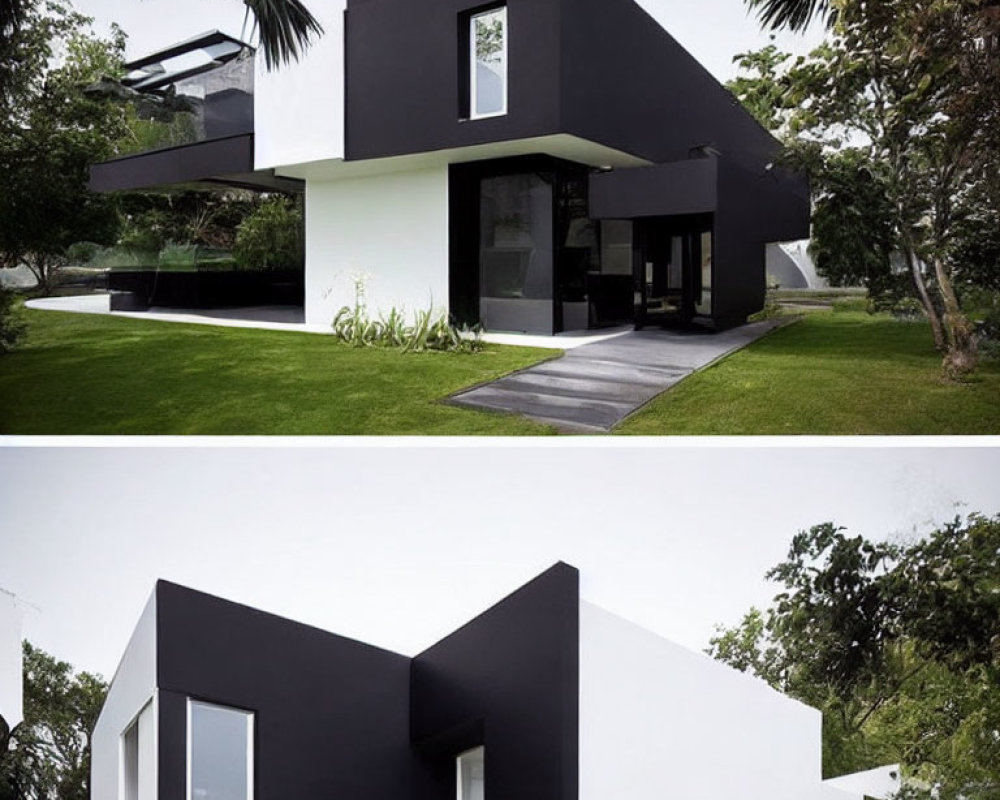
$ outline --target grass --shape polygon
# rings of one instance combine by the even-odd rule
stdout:
[[[1000,434],[1000,362],[984,359],[974,375],[963,385],[946,384],[941,381],[940,355],[932,349],[929,328],[924,322],[900,322],[886,315],[870,315],[856,311],[849,302],[837,305],[833,311],[810,312],[800,321],[776,331],[755,344],[689,378],[659,397],[624,423],[616,432],[627,434],[713,434],[728,435],[837,434],[841,435],[894,434]]]
[[[96,315],[26,310],[29,332],[21,347],[0,359],[0,434],[203,434],[207,435],[304,434],[547,434],[550,429],[518,417],[478,412],[442,404],[441,399],[464,387],[487,381],[551,356],[559,351],[490,346],[481,354],[417,353],[351,348],[330,336],[185,324]]]
[[[393,350],[356,349],[325,336],[171,323],[116,317],[28,310],[29,333],[22,347],[0,359],[0,434],[545,434],[552,430],[519,417],[455,408],[440,401],[450,394],[552,356],[558,351],[492,346],[479,355],[436,353],[402,354]],[[862,313],[857,300],[840,300],[831,311],[817,311],[685,380],[630,418],[615,432],[625,434],[997,434],[1000,430],[1000,361],[986,359],[965,385],[943,384],[927,324]]]

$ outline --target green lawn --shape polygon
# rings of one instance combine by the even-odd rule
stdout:
[[[462,388],[483,382],[551,356],[559,351],[493,346],[477,355],[432,353],[402,354],[396,351],[352,348],[328,336],[151,321],[118,317],[26,310],[29,332],[22,346],[0,359],[0,434],[284,434],[526,434],[551,432],[547,428],[518,417],[478,412],[445,405],[439,400]]]
[[[440,402],[446,395],[554,355],[558,351],[492,346],[479,355],[429,353],[404,355],[396,351],[352,348],[326,336],[206,326],[44,311],[25,311],[31,329],[22,347],[0,359],[0,434],[539,434],[553,431],[518,417],[460,409]],[[650,403],[615,432],[626,434],[1000,434],[1000,363],[986,360],[966,385],[944,385],[926,325],[850,311],[814,312],[683,382]]]
[[[940,377],[940,356],[932,349],[929,328],[925,323],[897,321],[885,315],[873,316],[854,311],[810,312],[800,321],[779,330],[746,349],[689,378],[656,399],[624,423],[616,432],[636,435],[665,434],[777,435],[782,434],[1000,434],[1000,363],[983,360],[975,374],[963,385],[943,384]]]

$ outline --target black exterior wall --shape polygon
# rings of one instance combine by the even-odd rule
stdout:
[[[158,795],[161,800],[186,800],[187,701],[191,698],[254,711],[254,797],[260,800],[326,800],[343,797],[353,800],[454,800],[457,754],[485,744],[487,795],[495,800],[578,800],[579,578],[575,568],[559,563],[413,659],[163,581],[156,584],[156,665],[158,692]]]
[[[189,697],[255,711],[255,797],[261,800],[327,800],[343,796],[358,800],[430,800],[434,795],[427,768],[414,756],[409,739],[409,658],[162,581],[157,584],[157,680],[159,688],[159,800],[186,800],[186,702]]]
[[[560,97],[560,130],[625,151],[657,163],[688,159],[696,148],[708,146],[741,163],[763,166],[778,149],[778,144],[721,84],[643,9],[632,0],[561,0]],[[696,5],[690,13],[700,13]]]
[[[486,796],[498,800],[576,800],[578,792],[579,648],[579,577],[576,569],[559,563],[413,660],[411,725],[414,742],[437,772],[436,800],[450,800],[455,794],[454,756],[465,749],[485,744]]]
[[[507,115],[470,121],[460,119],[467,35],[460,29],[469,11],[496,4],[479,0],[436,0],[431,4],[410,0],[349,0],[345,26],[346,56],[346,157],[350,160],[381,157],[530,137],[559,132],[559,50],[560,0],[510,0],[507,4],[509,39],[509,107]]]
[[[711,146],[746,166],[763,166],[777,150],[778,144],[729,93],[652,18],[632,0],[506,0],[509,33],[508,114],[474,121],[461,119],[463,79],[468,66],[463,57],[466,12],[500,3],[477,0],[437,0],[431,4],[400,0],[349,0],[346,18],[346,155],[349,160],[390,156],[566,132],[658,163],[689,158],[696,147]]]
[[[797,176],[787,174],[778,168],[749,170],[720,158],[718,184],[718,205],[715,217],[713,317],[721,328],[745,322],[746,317],[763,307],[766,288],[764,243],[805,238],[809,236],[810,203],[807,183]]]

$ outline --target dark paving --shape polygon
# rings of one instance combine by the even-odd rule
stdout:
[[[450,402],[467,407],[517,413],[569,432],[607,432],[637,409],[693,372],[754,341],[786,321],[778,319],[752,323],[720,333],[647,330],[628,332],[609,339],[568,350],[561,358],[538,365],[453,396]]]

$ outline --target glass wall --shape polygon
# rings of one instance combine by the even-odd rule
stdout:
[[[552,185],[539,174],[529,173],[483,178],[480,183],[480,320],[484,327],[494,330],[551,333],[553,329],[553,246]]]
[[[188,800],[252,800],[253,771],[252,756],[252,731],[253,715],[249,712],[217,705],[189,700],[189,785]]]
[[[557,244],[556,258],[558,297],[556,328],[560,330],[585,330],[590,324],[589,299],[591,276],[600,273],[600,251],[598,239],[598,224],[589,218],[589,184],[587,171],[573,168],[566,168],[558,171]]]

